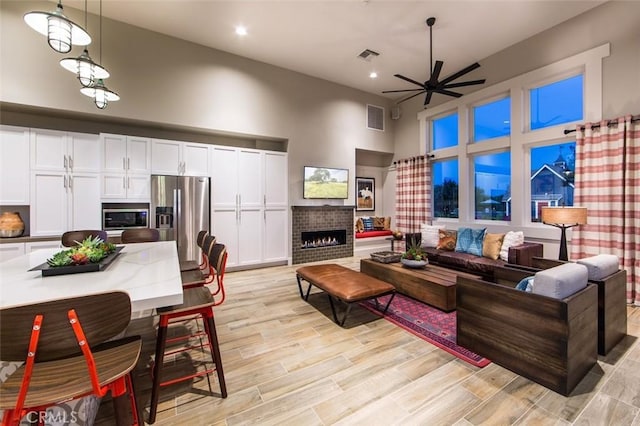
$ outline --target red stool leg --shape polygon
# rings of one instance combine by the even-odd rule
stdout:
[[[205,326],[211,348],[211,352],[216,369],[220,385],[222,398],[227,398],[227,391],[224,376],[216,329],[213,317],[213,309],[209,309],[205,316]]]
[[[153,424],[156,419],[157,407],[159,399],[159,394],[161,379],[161,372],[164,360],[164,356],[168,325],[168,317],[161,314],[156,344],[155,359],[153,369],[153,381],[148,423]]]

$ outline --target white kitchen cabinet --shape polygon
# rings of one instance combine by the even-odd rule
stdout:
[[[147,138],[121,135],[101,134],[102,171],[101,198],[111,201],[150,201],[151,150],[151,140]]]
[[[60,235],[67,231],[77,229],[101,229],[100,179],[100,175],[95,173],[75,173],[69,176],[66,172],[46,171],[36,171],[31,173],[31,184],[30,235],[37,236]]]
[[[31,158],[31,170],[46,171],[63,171],[68,173],[79,172],[89,172],[98,173],[100,169],[100,145],[98,135],[39,129],[30,129]]]
[[[0,126],[0,205],[29,205],[30,199],[29,179],[30,157],[29,129],[10,126]]]
[[[6,261],[24,254],[25,252],[25,243],[4,243],[0,245],[0,262]]]
[[[167,140],[155,139],[152,142],[151,155],[151,162],[152,174],[163,175],[209,176],[210,166],[209,145],[203,144]]]
[[[227,245],[228,256],[227,267],[254,265],[262,263],[286,260],[288,255],[288,212],[287,179],[287,156],[283,153],[274,153],[257,150],[214,146],[213,150],[212,175],[212,231],[219,241]]]
[[[25,254],[27,254],[39,250],[45,249],[49,249],[62,248],[61,240],[52,240],[54,241],[49,241],[29,242],[25,243]]]

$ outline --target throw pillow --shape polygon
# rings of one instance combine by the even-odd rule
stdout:
[[[384,222],[385,218],[383,217],[374,217],[373,220],[373,226],[375,230],[383,230],[384,228]]]
[[[358,218],[355,223],[356,233],[359,233],[364,231],[364,226],[361,218]]]
[[[500,253],[500,259],[506,262],[508,261],[508,254],[510,246],[516,246],[524,243],[524,233],[521,231],[510,231],[505,234],[501,248]]]
[[[479,229],[475,229],[463,227],[458,229],[455,251],[466,253],[478,256],[482,256],[484,235],[486,231],[486,228]]]
[[[499,257],[505,234],[498,234],[486,233],[483,243],[482,256],[495,260]]]
[[[374,229],[373,222],[373,218],[369,217],[363,217],[362,219],[364,230],[365,231],[373,231]]]
[[[444,225],[435,226],[431,226],[426,224],[421,224],[420,229],[422,236],[422,247],[437,247],[439,242],[439,229],[445,229]]]
[[[388,216],[384,218],[384,221],[383,230],[390,230],[391,217],[388,217]]]
[[[534,276],[529,276],[531,277],[526,277],[521,280],[516,286],[515,289],[518,290],[528,292],[532,292],[533,290]]]
[[[442,229],[438,231],[439,233],[439,241],[437,247],[437,249],[448,251],[454,251],[456,246],[457,232],[456,230],[450,230]]]

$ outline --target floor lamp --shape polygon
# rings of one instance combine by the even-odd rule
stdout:
[[[583,207],[542,207],[541,212],[541,218],[543,223],[549,225],[557,227],[561,229],[561,235],[559,256],[559,260],[567,261],[568,259],[566,233],[566,229],[587,223],[587,208]]]

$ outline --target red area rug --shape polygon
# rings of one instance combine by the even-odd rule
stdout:
[[[472,352],[456,344],[456,311],[446,313],[428,305],[401,294],[396,294],[384,318],[461,359],[477,367],[487,366],[491,361]],[[376,309],[374,299],[359,303],[364,307],[375,313],[380,314],[380,310]],[[385,306],[390,296],[385,296],[378,299],[381,306]]]

